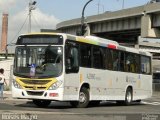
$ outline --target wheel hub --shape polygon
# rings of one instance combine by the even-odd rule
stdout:
[[[127,101],[130,102],[132,101],[132,96],[130,92],[128,92],[127,97]]]
[[[84,103],[86,102],[86,97],[84,93],[82,92],[80,92],[79,101],[79,102]]]

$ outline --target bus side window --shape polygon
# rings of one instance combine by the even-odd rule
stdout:
[[[77,73],[79,69],[79,57],[78,48],[76,47],[76,43],[68,42],[66,45],[65,56],[66,54],[66,63],[65,61],[66,65],[66,73]]]
[[[91,68],[91,62],[92,64],[91,59],[91,45],[85,44],[80,44],[80,66],[82,67]]]
[[[121,51],[120,54],[120,63],[119,68],[120,66],[119,70],[123,72],[125,68],[125,53]]]
[[[141,73],[144,74],[151,74],[151,59],[150,58],[145,56],[141,56]]]
[[[72,47],[74,48],[71,48],[70,52],[71,60],[72,60],[71,65],[73,67],[78,67],[78,49],[76,47]]]
[[[104,54],[103,56],[104,52],[103,49],[95,46],[93,48],[93,68],[100,69],[104,69],[104,64],[103,66],[104,62],[103,64],[104,59],[103,61]]]
[[[113,54],[112,53],[113,51],[109,49],[106,49],[106,53],[107,59],[106,57],[107,61],[107,69],[109,70],[113,70]]]
[[[125,55],[125,72],[131,72],[131,54],[126,52]]]
[[[119,60],[120,62],[119,57],[119,51],[113,50],[112,49],[113,53],[112,51],[113,61],[113,69],[114,71],[118,71],[119,69]]]

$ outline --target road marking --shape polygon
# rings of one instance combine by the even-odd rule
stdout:
[[[160,102],[148,102],[142,101],[143,104],[156,105],[154,106],[160,105]]]

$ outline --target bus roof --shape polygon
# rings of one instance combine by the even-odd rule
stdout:
[[[90,44],[96,45],[104,47],[108,47],[108,48],[120,50],[130,52],[144,55],[151,56],[151,53],[142,51],[142,50],[137,49],[123,46],[119,45],[116,41],[111,40],[98,37],[94,36],[85,36],[87,37],[80,36],[70,35],[72,34],[61,33],[45,32],[36,32],[34,33],[22,34],[22,36],[31,35],[59,35],[66,36],[66,38],[74,41],[77,41]]]

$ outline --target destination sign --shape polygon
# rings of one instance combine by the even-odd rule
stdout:
[[[26,35],[18,37],[18,39],[16,45],[28,45],[43,44],[47,44],[62,45],[63,43],[63,37],[60,35]]]

